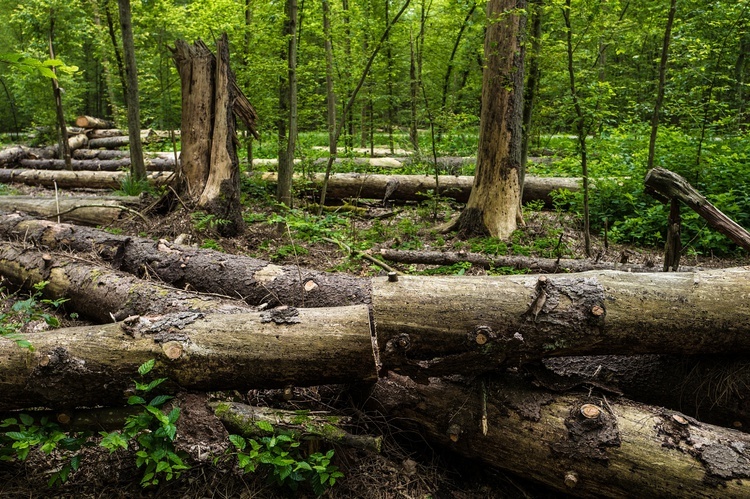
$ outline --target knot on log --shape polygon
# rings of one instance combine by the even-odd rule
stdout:
[[[554,443],[551,447],[553,451],[563,456],[574,459],[592,459],[605,462],[609,459],[606,449],[610,447],[619,447],[621,443],[619,431],[617,427],[616,418],[603,408],[602,401],[589,399],[585,402],[574,404],[564,422],[568,431],[566,440]]]
[[[411,347],[411,337],[407,334],[403,333],[396,336],[387,341],[386,346],[385,353],[391,355],[399,353],[404,353],[408,351]]]
[[[277,324],[285,324],[283,323],[291,324],[300,323],[301,319],[299,316],[299,312],[297,308],[293,307],[282,306],[262,313],[260,320],[261,323],[266,323],[273,322]]]
[[[470,345],[475,345],[482,346],[491,341],[496,339],[497,335],[490,326],[482,325],[477,325],[469,334],[467,338]]]

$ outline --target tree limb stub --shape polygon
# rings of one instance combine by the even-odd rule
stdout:
[[[368,308],[364,305],[357,306],[299,310],[300,323],[280,324],[262,321],[260,313],[203,315],[192,311],[151,317],[133,316],[120,323],[60,329],[28,335],[34,351],[19,348],[14,342],[0,337],[0,411],[38,406],[67,407],[123,404],[139,365],[152,358],[158,359],[153,373],[161,377],[167,377],[173,388],[201,391],[283,387],[288,385],[303,386],[357,382],[371,383],[378,378],[372,348]]]

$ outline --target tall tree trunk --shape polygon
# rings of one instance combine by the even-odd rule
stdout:
[[[296,74],[297,40],[296,36],[297,28],[297,0],[286,0],[286,19],[284,25],[284,32],[287,42],[287,46],[284,57],[287,64],[287,73],[280,90],[280,105],[281,115],[280,120],[286,119],[286,123],[279,126],[279,163],[278,167],[279,179],[276,196],[277,201],[288,207],[292,207],[292,180],[294,167],[293,162],[297,130],[297,99]]]
[[[443,83],[441,103],[441,108],[443,112],[447,112],[447,101],[450,85],[450,80],[452,73],[457,52],[464,33],[476,9],[477,3],[473,1],[462,23],[455,40],[451,54],[449,58]],[[442,125],[441,127],[441,134],[442,132]]]
[[[333,78],[333,52],[330,21],[330,5],[329,0],[322,0],[322,5],[323,23],[325,42],[326,70],[326,85],[327,107],[327,120],[329,147],[329,154],[333,156],[337,155],[337,146],[335,128],[336,130],[336,103]]]
[[[520,204],[521,128],[523,96],[524,52],[522,41],[526,16],[518,11],[526,8],[526,0],[490,0],[487,7],[487,16],[490,22],[485,38],[484,49],[486,64],[483,77],[478,156],[474,185],[467,205],[458,219],[458,229],[463,238],[475,235],[489,235],[503,239],[508,238],[516,228],[521,215]]]
[[[388,134],[389,148],[392,154],[394,149],[393,132],[394,110],[393,75],[393,61],[392,46],[389,35],[385,38],[386,56],[386,69],[387,99],[387,120],[386,129]],[[385,20],[386,32],[390,22],[390,0],[384,0],[385,4]]]
[[[417,110],[417,103],[419,87],[419,82],[417,78],[417,74],[415,46],[415,42],[410,32],[410,119],[409,136],[412,147],[416,156],[420,156],[420,150],[418,136],[418,130],[417,125],[418,121]]]
[[[59,147],[60,155],[65,162],[67,169],[71,169],[71,153],[68,141],[68,136],[62,102],[62,92],[60,88],[56,77],[51,79],[52,86],[55,103],[56,114],[58,125]],[[53,46],[55,17],[54,9],[50,8],[50,15],[49,42],[49,49],[50,59],[55,59],[54,44]],[[52,71],[56,74],[56,68],[52,66]]]
[[[125,70],[116,33],[115,23],[110,6],[110,0],[103,0],[103,5],[106,16],[109,36],[113,47],[113,51],[118,71],[119,79],[121,85],[123,102],[127,99],[127,80],[125,74]]]
[[[589,217],[589,192],[588,169],[587,142],[586,144],[588,128],[578,96],[575,78],[572,37],[571,12],[571,0],[566,0],[566,4],[563,8],[563,13],[566,29],[567,62],[570,90],[576,115],[576,129],[578,137],[578,145],[581,158],[581,163],[583,182],[583,199],[584,246],[585,253],[587,257],[591,256],[590,226]]]
[[[657,96],[654,107],[651,123],[651,130],[649,143],[647,167],[650,171],[654,166],[655,146],[657,135],[659,120],[659,115],[664,96],[664,91],[669,47],[671,39],[671,32],[676,10],[676,0],[671,0],[665,31],[659,68],[659,78],[657,90]]]
[[[523,193],[528,156],[528,152],[531,132],[532,113],[541,75],[539,64],[539,60],[541,49],[542,25],[543,8],[542,0],[532,0],[530,10],[532,14],[531,47],[531,53],[527,55],[528,69],[528,76],[524,93],[524,102],[522,124],[521,168],[519,176],[522,194]]]
[[[132,26],[130,0],[118,0],[121,30],[123,41],[123,48],[127,81],[127,94],[126,99],[129,135],[130,139],[129,145],[131,160],[130,174],[133,179],[142,181],[146,176],[146,171],[143,156],[140,134],[140,116],[138,86],[138,80]]]

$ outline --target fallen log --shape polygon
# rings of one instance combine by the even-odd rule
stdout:
[[[130,168],[131,161],[129,157],[105,160],[101,159],[76,159],[71,161],[72,170],[77,171],[116,171]],[[52,159],[23,159],[19,162],[22,167],[31,169],[44,170],[61,170],[65,169],[65,165],[64,160]],[[147,171],[162,171],[173,170],[175,165],[174,156],[170,157],[143,158]]]
[[[52,187],[56,184],[61,188],[115,189],[119,189],[128,172],[123,171],[111,172],[85,171],[72,171],[13,169],[0,169],[0,183],[20,183],[28,185],[34,185]],[[151,185],[160,186],[169,184],[172,180],[173,172],[152,172],[146,176]]]
[[[511,256],[489,256],[476,253],[432,251],[412,251],[396,250],[384,248],[380,250],[380,255],[387,260],[399,263],[437,265],[452,265],[457,263],[468,262],[475,266],[490,269],[494,268],[507,267],[517,270],[527,270],[531,273],[557,273],[580,272],[595,270],[618,270],[628,272],[655,272],[660,270],[654,266],[627,263],[623,264],[615,262],[598,262],[586,259],[552,258],[531,257],[515,255]],[[680,271],[693,271],[701,269],[693,267],[682,267]]]
[[[254,438],[273,435],[274,433],[263,430],[256,422],[263,422],[271,424],[276,432],[289,435],[296,440],[324,440],[331,443],[374,452],[380,452],[382,438],[368,435],[355,435],[344,430],[341,426],[348,423],[351,418],[324,413],[305,411],[294,411],[265,407],[252,406],[235,402],[212,402],[208,404],[228,430],[246,437]]]
[[[129,131],[126,129],[119,129],[110,128],[106,129],[96,129],[87,131],[87,135],[90,139],[94,139],[129,136]],[[151,129],[141,129],[140,134],[141,138],[144,140],[156,137],[156,132]]]
[[[52,299],[66,298],[66,306],[74,310],[82,316],[100,323],[109,322],[140,314],[161,314],[185,311],[223,313],[247,312],[256,310],[241,301],[177,289],[160,283],[137,278],[132,275],[63,255],[46,253],[20,243],[4,242],[0,250],[0,275],[15,285],[29,287],[47,281],[43,291],[45,297]]]
[[[328,273],[292,266],[280,266],[249,257],[228,255],[217,251],[201,249],[155,241],[145,238],[115,235],[96,229],[31,219],[13,214],[0,215],[0,235],[6,239],[18,238],[52,249],[69,249],[75,251],[94,251],[116,268],[140,276],[153,276],[181,288],[188,286],[194,290],[220,294],[240,298],[252,305],[266,304],[270,306],[283,305],[313,307],[323,307],[367,303],[370,299],[369,280],[345,274]]]
[[[48,159],[60,157],[57,144],[43,148],[33,148],[22,146],[11,146],[0,151],[0,165],[12,165],[23,159]],[[70,150],[73,151],[86,146],[89,141],[85,134],[77,134],[69,137],[68,142]]]
[[[89,141],[89,148],[116,148],[129,145],[129,136],[116,136],[114,137],[105,137],[101,138],[93,139]]]
[[[741,498],[750,495],[750,435],[724,428],[701,423],[680,413],[623,399],[618,400],[585,392],[577,394],[555,394],[531,387],[508,376],[487,378],[483,383],[461,384],[433,378],[426,384],[419,384],[402,377],[392,375],[379,381],[371,397],[379,411],[397,416],[391,423],[412,430],[419,429],[426,439],[491,467],[507,470],[577,497],[596,498],[666,497]]]
[[[329,179],[327,197],[336,199],[351,198],[380,199],[411,201],[430,199],[429,191],[435,192],[436,185],[434,176],[422,175],[390,175],[349,173],[332,175]],[[548,205],[552,204],[552,192],[560,189],[574,192],[580,190],[580,179],[559,177],[527,177],[524,185],[523,202],[541,200]],[[473,176],[462,176],[442,175],[438,177],[441,195],[463,203],[467,201],[473,185]],[[318,173],[308,178],[316,190],[322,186],[324,174]],[[262,178],[270,182],[276,182],[276,173],[263,173]]]
[[[0,411],[42,406],[56,408],[121,404],[127,399],[139,366],[150,359],[156,359],[154,374],[169,380],[164,386],[200,391],[239,390],[346,383],[354,381],[373,382],[377,377],[372,348],[369,316],[367,305],[334,308],[269,310],[265,312],[221,315],[187,312],[151,317],[135,316],[118,323],[60,329],[27,335],[35,351],[19,348],[13,341],[0,339]]]
[[[648,171],[645,181],[646,192],[661,200],[678,199],[695,211],[713,228],[726,236],[735,243],[750,252],[750,233],[719,210],[713,205],[682,177],[668,170],[661,168],[656,168]]]
[[[83,115],[77,117],[75,122],[77,127],[86,128],[97,128],[99,129],[114,128],[115,124],[111,121],[99,118]]]
[[[141,200],[136,196],[59,197],[21,196],[0,196],[0,210],[9,211],[18,211],[49,218],[57,218],[72,223],[96,226],[101,225],[108,225],[119,219],[124,213],[132,212],[140,206]]]
[[[448,277],[392,276],[372,279],[372,303],[382,361],[385,367],[396,366],[413,375],[462,373],[466,375],[496,369],[505,363],[514,364],[544,357],[576,355],[661,353],[679,354],[750,353],[750,280],[750,267],[687,273],[633,273],[613,271],[594,271],[571,275],[515,275],[495,277]]]
[[[73,152],[73,158],[81,160],[92,159],[107,160],[116,159],[129,158],[131,152],[123,150],[93,149],[79,149]],[[144,158],[169,158],[174,159],[175,156],[175,152],[144,152]],[[180,151],[177,151],[177,156],[179,159]]]

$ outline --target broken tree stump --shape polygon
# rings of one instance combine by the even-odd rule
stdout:
[[[726,236],[735,243],[750,252],[750,233],[728,217],[714,206],[682,177],[674,172],[661,168],[654,168],[648,172],[644,181],[647,193],[662,201],[678,199],[695,211],[713,228]]]

